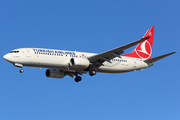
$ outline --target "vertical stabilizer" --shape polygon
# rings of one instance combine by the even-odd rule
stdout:
[[[147,37],[148,39],[138,44],[134,51],[130,53],[123,55],[122,56],[137,58],[142,59],[149,59],[151,58],[152,50],[153,41],[154,35],[154,26],[150,29],[148,29],[144,36],[145,39]]]

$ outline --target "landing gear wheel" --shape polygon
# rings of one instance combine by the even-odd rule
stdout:
[[[25,71],[22,69],[20,69],[19,72],[22,73]]]
[[[92,76],[96,74],[96,71],[95,70],[91,70],[89,73],[90,76]]]
[[[78,75],[75,79],[75,82],[78,82],[82,80],[83,79],[79,76]]]

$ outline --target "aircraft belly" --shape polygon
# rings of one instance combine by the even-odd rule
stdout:
[[[104,66],[101,66],[98,70],[98,72],[115,73],[119,73],[132,71],[132,68],[129,64],[125,63],[118,63],[114,64],[110,64],[112,65],[109,64]]]
[[[23,65],[26,66],[36,67],[49,68],[61,69],[62,68],[67,68],[68,64],[66,58],[64,61],[62,57],[45,56],[34,56],[34,57],[28,60],[24,60],[24,61]],[[27,62],[28,61],[30,62]]]

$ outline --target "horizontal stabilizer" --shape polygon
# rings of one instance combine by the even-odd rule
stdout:
[[[173,54],[177,52],[172,52],[170,53],[156,57],[143,61],[147,63],[152,63],[157,61],[168,56]]]

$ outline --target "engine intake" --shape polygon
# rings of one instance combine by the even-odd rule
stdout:
[[[76,68],[87,68],[90,64],[89,60],[85,58],[71,58],[69,64],[71,67]]]
[[[63,78],[65,75],[64,71],[57,69],[47,69],[46,72],[46,76],[50,78]]]

